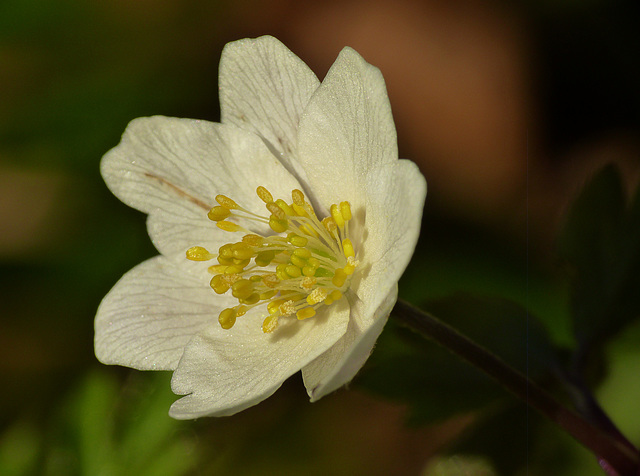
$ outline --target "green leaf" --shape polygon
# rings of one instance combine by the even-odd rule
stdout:
[[[571,275],[571,303],[575,336],[579,346],[578,351],[582,356],[594,345],[617,333],[640,315],[640,188],[628,207],[619,171],[614,165],[608,165],[598,172],[577,198],[569,212],[560,239],[560,254],[566,262]]]

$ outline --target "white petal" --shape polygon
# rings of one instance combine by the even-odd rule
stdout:
[[[174,403],[169,414],[177,419],[189,419],[204,416],[221,416],[230,415],[256,404],[274,393],[286,379],[329,348],[344,335],[349,317],[348,303],[344,300],[331,307],[330,312],[318,313],[315,317],[302,321],[282,319],[280,326],[271,334],[264,334],[261,330],[262,317],[246,315],[239,318],[233,328],[226,331],[217,326],[208,328],[189,343],[173,377],[172,388],[176,394],[189,394]]]
[[[300,161],[305,171],[316,201],[326,206],[348,199],[354,208],[360,208],[363,198],[360,192],[365,175],[372,169],[397,159],[396,133],[383,77],[377,68],[365,62],[360,55],[350,48],[344,48],[309,103],[300,121],[299,132],[299,143]]]
[[[257,136],[234,127],[203,121],[156,116],[133,120],[127,128],[120,144],[105,155],[101,164],[101,172],[108,186],[115,195],[129,205],[149,214],[148,229],[154,244],[161,253],[183,259],[185,250],[192,246],[199,245],[214,251],[222,244],[231,240],[230,234],[220,230],[206,216],[217,194],[226,194],[250,210],[266,214],[263,204],[254,193],[258,185],[267,185],[275,196],[290,197],[291,190],[300,186],[271,153]]]
[[[117,364],[144,370],[171,370],[175,369],[186,345],[192,337],[217,319],[218,314],[225,302],[224,298],[215,295],[207,284],[206,277],[192,275],[179,268],[171,260],[158,256],[142,263],[131,270],[121,278],[100,304],[95,321],[95,352],[98,359],[105,364]]]
[[[364,242],[360,244],[357,257],[363,267],[355,278],[360,280],[352,282],[352,287],[364,304],[363,319],[374,314],[383,301],[388,289],[397,283],[409,262],[418,240],[426,192],[426,181],[414,163],[407,160],[400,160],[374,170],[366,177],[366,228]]]
[[[348,329],[344,336],[326,352],[302,369],[302,373],[305,385],[312,402],[334,391],[350,381],[364,364],[370,355],[376,341],[382,331],[391,310],[397,299],[397,286],[394,286],[373,316],[363,319],[362,311],[364,307],[361,302],[357,302],[353,305]]]
[[[268,35],[255,39],[245,39],[227,44],[223,51],[220,63],[219,81],[222,123],[233,124],[257,134],[269,143],[285,164],[293,172],[296,167],[295,161],[290,160],[296,155],[297,133],[299,118],[313,93],[319,85],[319,81],[311,69],[278,40]]]

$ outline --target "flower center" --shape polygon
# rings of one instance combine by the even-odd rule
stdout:
[[[197,245],[186,251],[187,260],[206,261],[217,258],[218,264],[208,267],[209,271],[214,275],[210,282],[212,289],[219,294],[230,292],[239,301],[237,306],[223,310],[217,319],[224,329],[231,329],[238,318],[254,307],[264,305],[268,314],[262,325],[263,332],[268,333],[275,331],[280,319],[295,315],[300,320],[314,317],[319,307],[331,305],[341,299],[350,284],[351,278],[358,264],[353,245],[349,237],[349,222],[352,218],[350,203],[346,201],[330,206],[330,216],[319,220],[311,204],[306,201],[302,190],[292,190],[292,203],[287,203],[281,199],[275,200],[265,187],[259,186],[255,192],[264,203],[270,215],[262,216],[252,213],[224,195],[219,195],[215,198],[219,205],[209,211],[208,216],[220,229],[230,232],[246,232],[240,241],[221,246],[216,255]],[[228,221],[229,217],[266,223],[275,234],[266,236],[253,233],[234,222]]]

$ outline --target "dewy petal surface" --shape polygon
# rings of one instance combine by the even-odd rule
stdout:
[[[271,334],[265,335],[250,315],[243,316],[232,329],[225,331],[216,326],[209,327],[190,342],[186,349],[172,380],[173,391],[178,394],[189,394],[173,404],[169,415],[179,419],[189,419],[204,416],[220,416],[231,415],[257,403],[271,395],[286,379],[333,345],[342,337],[346,330],[349,318],[349,310],[347,302],[335,303],[329,313],[325,309],[314,318],[299,322],[291,320],[282,324]]]
[[[203,121],[156,116],[136,119],[129,124],[119,145],[106,154],[101,164],[101,171],[106,183],[115,195],[130,206],[149,214],[148,229],[155,246],[162,254],[183,260],[185,250],[197,244],[214,250],[229,240],[229,235],[216,227],[205,215],[215,203],[214,198],[217,194],[228,194],[250,210],[263,212],[259,202],[256,198],[255,191],[258,185],[269,184],[274,195],[290,196],[291,190],[300,186],[297,181],[271,153],[257,136],[234,127]]]
[[[371,169],[397,160],[397,150],[396,133],[383,77],[379,69],[365,62],[360,55],[350,48],[344,48],[310,101],[300,121],[299,134],[300,162],[304,168],[316,200],[325,205],[349,199],[353,208],[357,209],[364,205],[364,187],[365,177]]]
[[[297,133],[299,119],[311,96],[320,84],[316,76],[310,68],[277,39],[269,36],[265,36],[255,39],[246,39],[230,43],[224,47],[220,63],[219,81],[222,123],[231,124],[255,133],[266,140],[280,156],[281,160],[293,172],[299,167],[296,161]]]
[[[215,321],[215,310],[225,304],[225,298],[217,299],[206,284],[206,276],[191,275],[166,258],[159,256],[142,263],[125,274],[103,300],[99,307],[95,321],[95,352],[100,361],[107,364],[117,364],[144,370],[174,370],[187,344],[193,336]]]

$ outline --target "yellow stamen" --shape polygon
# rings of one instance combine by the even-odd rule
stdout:
[[[272,202],[266,204],[266,208],[271,212],[273,216],[280,220],[285,220],[286,216],[285,212],[283,211],[281,207]]]
[[[219,228],[225,231],[232,232],[240,231],[242,228],[238,225],[234,223],[227,221],[220,221],[216,223],[216,224]]]
[[[292,199],[294,204],[298,206],[304,206],[305,202],[305,198],[303,192],[295,188],[292,192]]]
[[[333,204],[330,208],[331,217],[332,217],[335,223],[339,228],[343,227],[345,222],[339,207],[335,204]]]
[[[272,215],[271,216],[269,220],[269,225],[272,230],[277,233],[282,233],[286,231],[288,227],[287,222],[287,221],[283,219],[278,219],[276,216]]]
[[[220,324],[223,329],[231,329],[235,323],[237,314],[236,315],[236,310],[232,308],[228,308],[223,310],[220,314],[218,320]]]
[[[229,208],[221,206],[214,206],[208,213],[208,218],[213,221],[220,221],[225,219],[230,216],[231,212]]]
[[[278,324],[278,317],[280,317],[276,314],[271,314],[265,318],[262,325],[262,329],[264,333],[271,333],[277,328]]]
[[[349,237],[349,221],[353,219],[350,203],[345,201],[330,206],[330,216],[320,220],[301,190],[292,190],[291,203],[275,198],[264,186],[258,186],[255,192],[270,213],[266,216],[256,215],[223,194],[216,197],[217,205],[209,210],[208,216],[220,229],[231,232],[244,231],[245,235],[239,241],[221,245],[216,256],[198,245],[186,251],[187,258],[195,262],[216,259],[218,263],[207,268],[212,275],[210,286],[216,294],[230,293],[237,300],[238,306],[221,311],[217,320],[224,329],[230,329],[241,315],[257,316],[257,312],[247,313],[258,306],[265,305],[267,315],[262,324],[262,330],[266,333],[273,332],[281,319],[290,319],[295,315],[298,320],[312,318],[320,307],[329,306],[340,299],[349,287],[359,262],[355,258],[357,251]],[[247,229],[259,229],[255,226],[247,227],[240,220],[256,221],[261,227],[267,222],[272,233],[263,235],[248,232]]]
[[[295,214],[294,210],[285,202],[281,199],[279,199],[274,203],[288,216],[294,216]]]
[[[335,274],[332,280],[333,285],[337,287],[337,288],[341,288],[345,283],[346,280],[348,276],[343,269],[340,268],[335,271]]]
[[[306,300],[309,305],[314,305],[319,303],[325,300],[327,296],[327,292],[322,288],[317,287],[319,288],[315,288],[307,297]]]
[[[345,257],[349,258],[350,257],[354,257],[355,255],[354,249],[352,243],[350,239],[346,238],[342,242],[343,249]]]
[[[199,246],[195,246],[190,248],[186,252],[186,258],[193,261],[207,261],[215,257],[211,253],[204,248]]]
[[[239,205],[233,200],[224,195],[216,195],[215,200],[223,207],[224,207],[228,209],[240,209]]]
[[[295,246],[299,247],[303,247],[307,245],[308,241],[308,239],[294,233],[290,233],[287,237],[287,241]]]
[[[269,191],[264,187],[263,186],[259,186],[256,191],[256,192],[258,196],[263,202],[267,204],[273,202],[273,197]]]
[[[210,287],[218,294],[223,294],[227,292],[230,288],[230,284],[225,280],[223,275],[214,275],[210,282]]]
[[[298,320],[302,320],[310,318],[314,316],[315,316],[316,312],[314,308],[310,307],[307,307],[300,310],[296,313],[296,316]]]
[[[345,221],[348,221],[352,219],[351,207],[349,202],[348,201],[344,201],[340,203],[340,210],[341,214]]]

